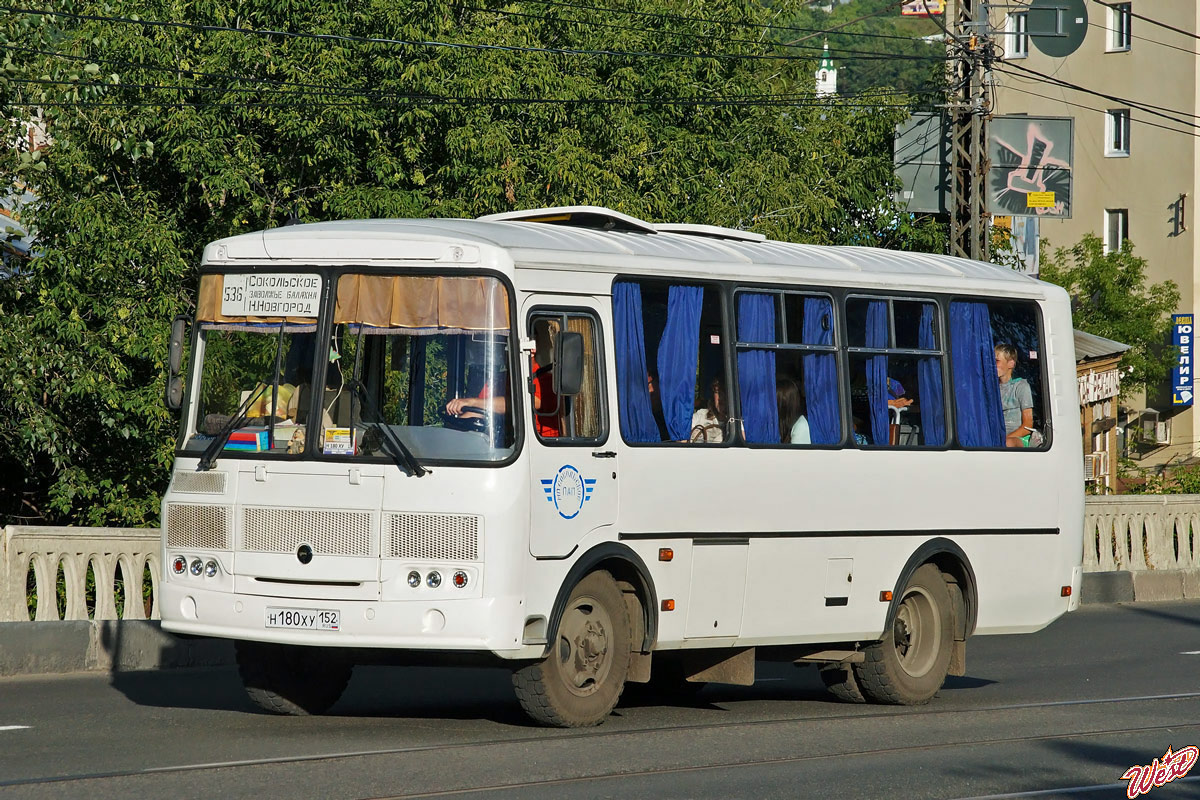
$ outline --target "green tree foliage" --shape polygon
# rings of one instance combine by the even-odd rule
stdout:
[[[1175,361],[1175,350],[1164,346],[1169,341],[1170,315],[1178,306],[1181,296],[1174,281],[1146,284],[1146,260],[1134,255],[1132,243],[1126,240],[1121,249],[1106,254],[1101,239],[1088,233],[1080,242],[1069,248],[1057,248],[1051,256],[1047,243],[1043,242],[1040,278],[1063,287],[1074,299],[1074,324],[1078,329],[1130,345],[1121,362],[1123,392],[1137,391],[1162,381]]]
[[[928,247],[933,230],[892,212],[891,135],[906,100],[898,95],[813,102],[814,59],[772,44],[761,25],[778,18],[751,0],[646,4],[627,14],[551,2],[453,4],[440,0],[267,1],[149,0],[96,3],[65,0],[51,14],[7,13],[0,22],[4,51],[0,90],[5,117],[21,123],[41,108],[54,146],[37,154],[11,150],[0,156],[0,169],[9,185],[26,181],[40,200],[24,214],[37,233],[36,258],[0,288],[0,517],[81,524],[154,524],[169,471],[176,421],[162,408],[163,377],[169,321],[190,308],[202,246],[220,237],[299,220],[395,216],[464,216],[559,204],[603,204],[651,220],[692,221],[748,228],[785,240]]]

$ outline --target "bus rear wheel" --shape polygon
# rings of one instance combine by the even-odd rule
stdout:
[[[238,669],[247,695],[260,708],[276,714],[298,716],[324,714],[341,697],[352,675],[353,664],[337,655],[317,648],[238,641],[235,647]]]
[[[852,666],[834,665],[820,669],[820,676],[827,690],[841,701],[852,703],[865,703],[866,701]]]
[[[865,649],[865,661],[854,666],[855,675],[864,696],[877,703],[911,705],[927,703],[941,687],[947,674],[952,651],[951,599],[941,572],[934,564],[925,564],[914,573],[904,590],[892,624],[883,639]]]
[[[516,697],[528,715],[541,724],[557,727],[588,727],[601,724],[611,712],[622,692],[630,660],[631,627],[625,602],[612,576],[604,570],[586,575],[572,590],[549,652],[542,660],[517,669],[512,675]]]

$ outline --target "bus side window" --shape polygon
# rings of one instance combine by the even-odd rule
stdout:
[[[945,403],[941,326],[937,305],[931,301],[883,297],[849,297],[846,302],[851,407],[854,420],[854,439],[859,446],[886,447],[940,447],[946,444]]]
[[[529,359],[530,383],[528,387],[531,411],[531,428],[540,440],[565,443],[600,442],[606,438],[607,430],[598,349],[600,340],[598,323],[592,314],[573,311],[553,312],[537,312],[529,318],[529,329],[535,343],[535,351]],[[555,340],[560,332],[579,333],[583,340],[583,379],[579,394],[559,397],[554,390]]]
[[[1044,359],[1037,308],[1034,303],[1017,301],[980,301],[961,300],[951,303],[950,330],[952,349],[952,381],[956,412],[956,430],[960,444],[967,448],[1043,448],[1047,439],[1044,382]]]
[[[720,294],[716,287],[664,280],[617,280],[613,287],[614,336],[622,439],[633,444],[666,442],[706,444],[719,444],[730,439],[727,397],[728,380],[724,373],[723,319]]]
[[[832,299],[828,296],[776,291],[739,291],[736,295],[738,389],[746,440],[751,443],[797,446],[834,446],[842,441],[843,433]]]

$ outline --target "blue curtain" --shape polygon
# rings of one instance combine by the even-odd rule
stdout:
[[[965,447],[1003,447],[1005,439],[1005,429],[995,365],[994,345],[989,314],[986,304],[979,302],[952,302],[950,312],[950,325],[953,386],[958,440]]]
[[[660,442],[658,427],[654,419],[648,387],[648,376],[643,327],[640,285],[628,282],[615,282],[613,289],[614,323],[620,427],[624,439],[629,442]]]
[[[866,358],[866,372],[871,433],[873,445],[884,446],[890,444],[890,424],[887,400],[888,396],[887,355],[873,355]],[[887,302],[881,301],[869,301],[866,318],[865,345],[870,348],[886,348],[889,344],[889,332]]]
[[[742,418],[747,442],[755,443],[780,443],[780,436],[776,391],[775,354],[773,350],[757,349],[741,349],[738,353],[738,379]],[[775,295],[743,293],[738,295],[737,331],[739,342],[775,343]]]
[[[923,439],[922,444],[935,447],[945,444],[944,398],[940,359],[936,357],[921,357],[918,363],[918,388],[921,405],[920,410]],[[918,347],[927,350],[937,349],[933,329],[935,305],[925,303],[922,307],[919,324]]]
[[[688,286],[670,286],[668,292],[667,319],[657,352],[657,362],[663,414],[671,441],[686,441],[690,439],[692,417],[694,412],[698,361],[700,320],[703,302],[703,288]]]
[[[842,436],[836,370],[836,355],[832,353],[808,352],[802,356],[806,411],[812,445],[829,445],[838,443]],[[828,298],[806,297],[804,301],[802,343],[812,345],[833,345],[832,303]]]

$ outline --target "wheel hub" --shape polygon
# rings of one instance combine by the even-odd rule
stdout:
[[[912,633],[907,621],[899,613],[894,624],[894,641],[898,652],[902,659],[907,655],[912,645]]]
[[[591,694],[603,682],[611,666],[611,660],[608,656],[610,641],[607,616],[590,603],[579,603],[564,619],[560,642],[560,661],[562,677],[572,691],[581,695]]]

